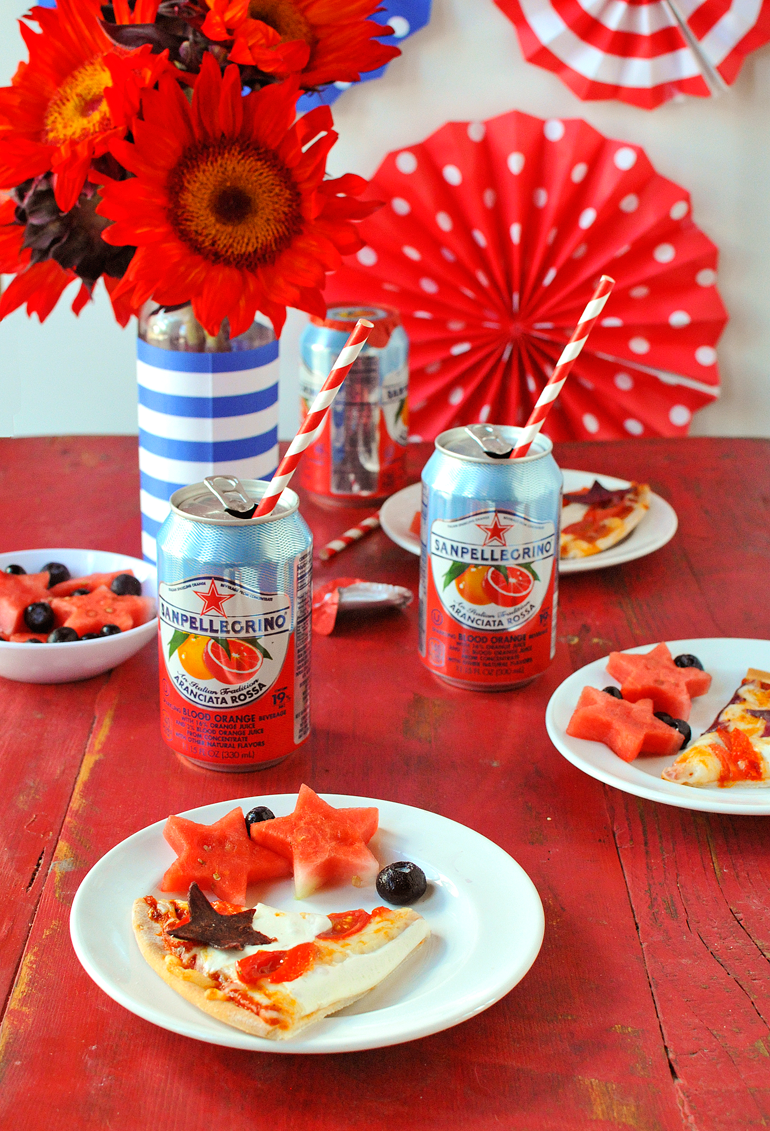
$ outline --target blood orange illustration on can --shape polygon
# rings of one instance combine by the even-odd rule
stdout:
[[[473,689],[506,689],[526,682],[547,668],[554,652],[558,575],[558,540],[561,475],[550,455],[550,442],[545,437],[526,462],[488,457],[464,428],[443,433],[436,441],[437,449],[423,473],[423,537],[421,571],[420,652],[429,670],[456,685]],[[516,429],[496,428],[496,434],[515,437]]]
[[[297,496],[288,490],[273,514],[261,519],[237,517],[234,507],[243,505],[232,496],[240,491],[247,505],[260,497],[265,485],[254,481],[227,480],[237,485],[230,494],[215,498],[205,483],[181,490],[172,497],[172,511],[158,537],[159,646],[161,671],[161,724],[165,742],[192,761],[210,768],[241,770],[274,764],[295,748],[309,734],[309,707],[311,538],[297,511]],[[213,477],[221,485],[225,477]]]

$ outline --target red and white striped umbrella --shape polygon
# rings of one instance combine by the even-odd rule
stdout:
[[[543,428],[554,440],[685,435],[694,411],[719,395],[716,346],[727,316],[715,286],[717,249],[692,221],[689,193],[657,173],[640,147],[606,138],[582,120],[541,119],[515,111],[486,122],[449,123],[421,143],[388,155],[371,181],[366,194],[387,204],[358,225],[366,245],[327,278],[327,302],[386,304],[398,307],[410,342],[410,428],[426,441],[448,427],[482,421],[523,425],[533,409],[602,274],[617,280],[608,302]]]
[[[524,56],[530,62],[555,72],[581,100],[618,99],[649,110],[679,94],[706,97],[734,82],[746,55],[770,40],[770,3],[763,0],[494,0],[515,25]]]

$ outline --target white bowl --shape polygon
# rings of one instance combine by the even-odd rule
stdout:
[[[135,629],[98,639],[67,643],[33,645],[0,641],[0,677],[23,682],[50,684],[84,680],[112,669],[132,656],[157,635],[157,616]],[[0,572],[13,563],[20,565],[29,573],[40,572],[43,565],[53,560],[67,566],[73,578],[98,572],[131,571],[141,581],[143,595],[156,598],[156,571],[152,564],[126,555],[90,550],[53,548],[0,553]]]

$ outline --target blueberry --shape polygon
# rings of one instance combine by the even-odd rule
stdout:
[[[77,596],[88,595],[90,591],[88,588],[82,587],[77,589],[73,590],[70,596]]]
[[[691,737],[691,729],[689,725],[686,721],[672,717],[671,715],[665,712],[655,712],[655,717],[669,726],[679,731],[683,736],[684,740],[680,749],[684,749],[689,744]],[[686,665],[690,667],[695,665]]]
[[[257,823],[274,819],[275,815],[270,809],[265,806],[257,806],[249,811],[245,816],[247,831],[250,830],[251,825]]]
[[[118,595],[132,595],[137,596],[141,595],[142,590],[140,581],[130,574],[124,573],[119,575],[113,579],[110,587],[112,592]]]
[[[43,642],[37,638],[31,637],[27,642],[27,643],[34,644],[39,644]]]
[[[41,572],[49,572],[49,582],[47,587],[50,589],[55,585],[70,579],[70,572],[66,566],[61,563],[55,562],[49,562],[42,567]]]
[[[50,633],[54,626],[54,615],[50,605],[46,602],[35,602],[26,607],[24,611],[24,620],[27,628],[32,632]]]
[[[71,642],[79,640],[78,633],[70,627],[64,626],[55,629],[50,633],[46,641],[50,643]]]
[[[114,624],[105,624],[101,629],[99,635],[103,637],[118,634],[121,632],[120,627]]]
[[[612,686],[608,686],[602,689],[605,693],[617,699],[622,699],[622,694],[619,688]]]
[[[700,670],[704,670],[701,661],[695,656],[691,654],[680,654],[674,658],[674,664],[681,668],[696,668]]]
[[[86,640],[99,639],[99,633],[86,633],[79,638],[82,640]]]
[[[407,861],[398,861],[387,866],[379,873],[376,883],[376,890],[380,897],[393,904],[400,905],[405,905],[413,903],[423,896],[427,889],[427,882],[424,872],[414,863]]]
[[[4,571],[6,574],[19,575],[25,575],[26,571],[23,567],[17,564],[10,564],[5,567]]]

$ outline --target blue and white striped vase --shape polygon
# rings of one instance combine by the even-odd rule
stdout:
[[[225,325],[216,338],[207,334],[194,317],[190,305],[166,312],[150,302],[140,316],[137,355],[140,490],[143,556],[147,561],[156,562],[156,535],[169,510],[169,500],[174,490],[214,474],[233,474],[241,478],[270,478],[278,464],[278,343],[270,327],[256,321],[248,332],[230,341]]]

